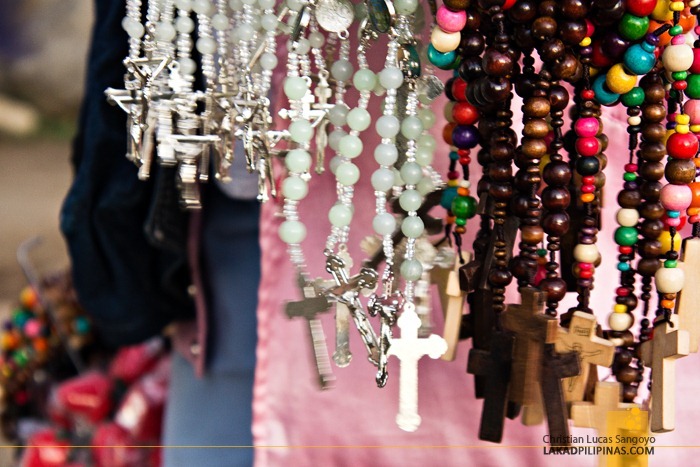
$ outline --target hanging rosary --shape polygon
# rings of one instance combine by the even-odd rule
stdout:
[[[287,247],[302,297],[285,305],[286,315],[306,320],[317,381],[324,390],[334,385],[333,365],[342,368],[351,363],[351,328],[358,331],[379,388],[387,385],[389,357],[400,359],[398,427],[411,432],[418,428],[418,361],[423,355],[453,361],[459,339],[472,339],[467,371],[474,376],[475,395],[484,402],[478,437],[500,443],[507,418],[520,417],[525,426],[547,422],[550,445],[570,446],[569,424],[607,431],[607,411],[648,406],[638,391],[646,383],[650,390],[652,432],[674,429],[674,360],[699,350],[698,290],[692,286],[700,276],[700,69],[699,0],[446,0],[441,4],[411,0],[288,0],[281,5],[267,0],[128,0],[122,25],[130,38],[123,89],[106,89],[107,99],[127,113],[127,157],[138,166],[138,178],[147,180],[155,164],[174,168],[183,208],[200,209],[199,185],[212,177],[230,184],[232,158],[244,156],[247,169],[259,177],[259,201],[279,198],[283,217],[278,234]],[[298,213],[313,177],[332,177],[337,191],[328,208],[330,228],[323,246],[325,277],[312,277],[304,251],[308,227]],[[373,202],[372,236],[362,239],[363,261],[350,256],[351,229],[359,200],[357,181],[370,176]],[[610,154],[602,116],[616,104],[627,108],[628,154]],[[282,127],[274,126],[269,95],[274,72],[283,72]],[[601,224],[603,189],[618,191],[615,230]],[[598,324],[590,303],[598,293],[615,297],[606,326]],[[430,314],[434,284],[446,319],[442,337],[433,333]],[[596,269],[615,265],[620,281],[612,292],[594,280]],[[596,243],[603,236],[617,243],[618,258],[602,258]],[[321,323],[324,313],[335,318],[335,343],[331,353]],[[605,168],[618,163],[624,170],[623,181],[605,179]],[[442,138],[449,149],[440,149],[430,131],[438,122],[443,114]],[[577,305],[560,314],[558,306],[568,293],[577,296]],[[362,174],[357,161],[374,155],[373,173]],[[447,159],[445,181],[432,165],[436,157]],[[518,288],[521,303],[506,303],[506,290]],[[369,66],[368,54],[385,56],[380,68]],[[370,131],[382,138],[375,148],[365,144]],[[607,380],[599,381],[597,367],[611,367]],[[444,211],[443,220],[428,214],[438,204]],[[448,98],[444,110],[433,103],[443,93]],[[523,100],[519,116],[514,113],[515,96]],[[469,246],[465,235],[473,230],[476,240]],[[684,239],[680,231],[687,225],[692,232]],[[287,56],[277,54],[280,38]]]

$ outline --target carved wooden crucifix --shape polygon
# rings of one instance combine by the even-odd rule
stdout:
[[[564,380],[563,385],[564,397],[567,402],[580,401],[584,400],[584,395],[591,367],[596,372],[596,365],[608,367],[612,364],[615,352],[615,345],[607,339],[600,338],[596,336],[597,322],[595,316],[589,313],[576,311],[571,319],[568,330],[560,327],[554,349],[558,352],[574,352],[578,354],[581,367],[581,371],[579,375]]]
[[[645,365],[652,368],[651,377],[652,381],[651,398],[651,431],[656,433],[671,431],[675,429],[675,360],[689,354],[689,332],[678,329],[678,315],[671,315],[670,322],[666,321],[655,323],[652,339],[641,344],[641,355]]]
[[[434,268],[431,274],[432,281],[437,284],[444,317],[443,337],[447,343],[448,349],[441,358],[448,361],[453,361],[456,356],[457,345],[459,344],[463,312],[466,294],[460,287],[459,272],[462,266],[458,257],[455,257],[454,266],[450,269]],[[468,263],[472,256],[467,252],[462,252],[463,260]]]
[[[694,286],[686,286],[678,295],[676,302],[676,308],[675,312],[679,319],[679,329],[689,332],[689,351],[695,353],[699,351],[700,337],[700,287]],[[679,267],[684,271],[686,284],[700,284],[700,238],[689,238],[684,241],[683,248],[682,259],[679,263]]]
[[[541,382],[542,398],[547,419],[551,446],[569,446],[569,438],[568,414],[562,388],[562,379],[575,376],[580,372],[579,358],[575,352],[557,353],[552,344],[545,344],[541,365]]]

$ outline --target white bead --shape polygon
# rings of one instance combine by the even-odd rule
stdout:
[[[444,31],[438,26],[433,28],[431,36],[431,42],[434,48],[440,52],[444,53],[456,50],[460,43],[461,39],[461,32],[449,33]]]
[[[628,124],[632,126],[637,126],[641,124],[641,117],[637,116],[632,116],[628,118]]]
[[[657,291],[661,293],[676,293],[681,291],[684,285],[685,276],[683,270],[679,268],[669,268],[661,267],[655,274],[655,283]]]
[[[616,216],[616,220],[619,225],[627,227],[636,227],[639,220],[639,214],[636,209],[622,208],[617,211]]]
[[[460,179],[459,185],[460,187],[469,189],[471,186],[471,182],[468,180],[464,180],[463,178],[461,181]]]
[[[588,263],[595,263],[599,256],[598,249],[596,245],[592,244],[578,244],[574,249],[573,254],[574,258],[577,262]]]
[[[664,50],[662,54],[662,61],[665,69],[670,72],[685,71],[689,69],[692,65],[694,60],[693,48],[686,44],[679,44],[677,45],[668,45]]]
[[[626,331],[631,328],[631,327],[634,322],[634,318],[632,314],[628,313],[622,313],[612,312],[608,317],[608,323],[610,327],[613,331],[621,332]]]

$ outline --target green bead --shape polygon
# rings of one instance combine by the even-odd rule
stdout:
[[[673,260],[669,259],[664,261],[664,268],[676,268],[678,264],[677,261],[678,260]]]
[[[700,98],[700,74],[690,74],[687,79],[687,88],[685,89],[685,93],[687,97],[692,99],[696,99]]]
[[[669,33],[671,36],[675,36],[681,34],[683,31],[683,29],[681,25],[676,25],[672,27],[671,27],[669,31]]]
[[[547,253],[547,250],[543,248],[540,248],[539,250],[538,248],[536,252],[539,257],[545,257]]]
[[[464,218],[457,217],[455,220],[455,224],[459,226],[465,226],[467,220]]]
[[[90,322],[84,317],[80,316],[75,319],[74,324],[74,328],[78,334],[83,335],[87,334],[89,332],[90,328]]]
[[[408,238],[417,238],[421,236],[424,231],[424,224],[421,218],[417,216],[407,216],[403,221],[401,227],[402,233]]]
[[[634,87],[632,90],[626,93],[621,96],[621,101],[624,106],[629,107],[636,107],[642,105],[645,97],[644,92],[640,87]]]
[[[14,326],[21,329],[24,325],[32,316],[29,312],[21,308],[18,308],[13,312],[12,319]]]
[[[461,196],[457,196],[452,203],[451,210],[455,216],[459,219],[461,218],[465,219],[472,218],[476,213],[477,208],[477,204],[475,198],[468,196],[465,197]]]
[[[678,72],[673,72],[671,75],[674,81],[682,81],[686,79],[688,75],[689,74],[685,71],[676,71]]]
[[[635,173],[627,172],[623,174],[623,177],[624,181],[629,182],[634,181],[637,179],[637,175]]]
[[[638,238],[638,233],[636,228],[632,227],[627,227],[623,226],[616,229],[614,236],[615,241],[618,245],[625,246],[632,246],[637,242]]]
[[[648,17],[640,17],[625,13],[621,20],[620,20],[618,29],[621,35],[628,40],[638,40],[644,37],[649,27],[649,21]]]
[[[435,66],[439,68],[444,70],[453,69],[455,63],[458,62],[456,52],[454,51],[443,53],[438,51],[429,43],[427,51],[427,55],[430,62]]]
[[[366,69],[359,69],[355,74],[353,78],[353,83],[356,88],[360,91],[370,91],[374,89],[377,83],[377,78],[375,74],[372,70]]]
[[[404,261],[401,265],[400,269],[401,275],[405,280],[411,281],[415,281],[421,278],[423,270],[421,263],[415,259],[409,259]]]

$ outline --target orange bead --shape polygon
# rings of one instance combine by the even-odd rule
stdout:
[[[660,304],[662,308],[673,309],[675,308],[674,300],[662,300],[661,299]]]
[[[44,351],[45,353],[48,348],[48,344],[46,339],[44,338],[38,338],[33,341],[33,342],[34,349],[39,353],[43,353]]]
[[[442,137],[443,135],[443,140],[449,145],[453,145],[452,138],[452,134],[454,129],[456,125],[456,123],[449,123],[444,126]]]
[[[454,224],[456,220],[456,216],[447,216],[446,219],[446,223],[449,224]]]
[[[700,182],[692,182],[688,184],[688,185],[691,190],[692,194],[692,198],[690,208],[700,208]]]
[[[586,194],[582,194],[580,198],[582,202],[587,203],[588,203],[592,202],[595,198],[595,194],[591,193],[584,193]]]
[[[34,289],[28,286],[21,291],[20,296],[20,303],[26,308],[31,310],[36,306],[38,302],[38,298],[36,293]]]
[[[464,187],[459,187],[457,191],[458,196],[467,196],[469,195],[469,191],[468,188]]]
[[[693,158],[693,161],[696,167],[700,167],[700,158]]]
[[[686,210],[686,214],[689,216],[694,216],[700,214],[700,208],[696,208],[692,207]]]
[[[690,12],[690,8],[686,8],[681,12],[679,24],[681,25],[684,33],[688,33],[696,24],[696,17]]]
[[[660,22],[650,19],[647,34],[651,34],[665,23]],[[659,37],[659,46],[663,47],[671,42],[672,36],[666,32]]]

